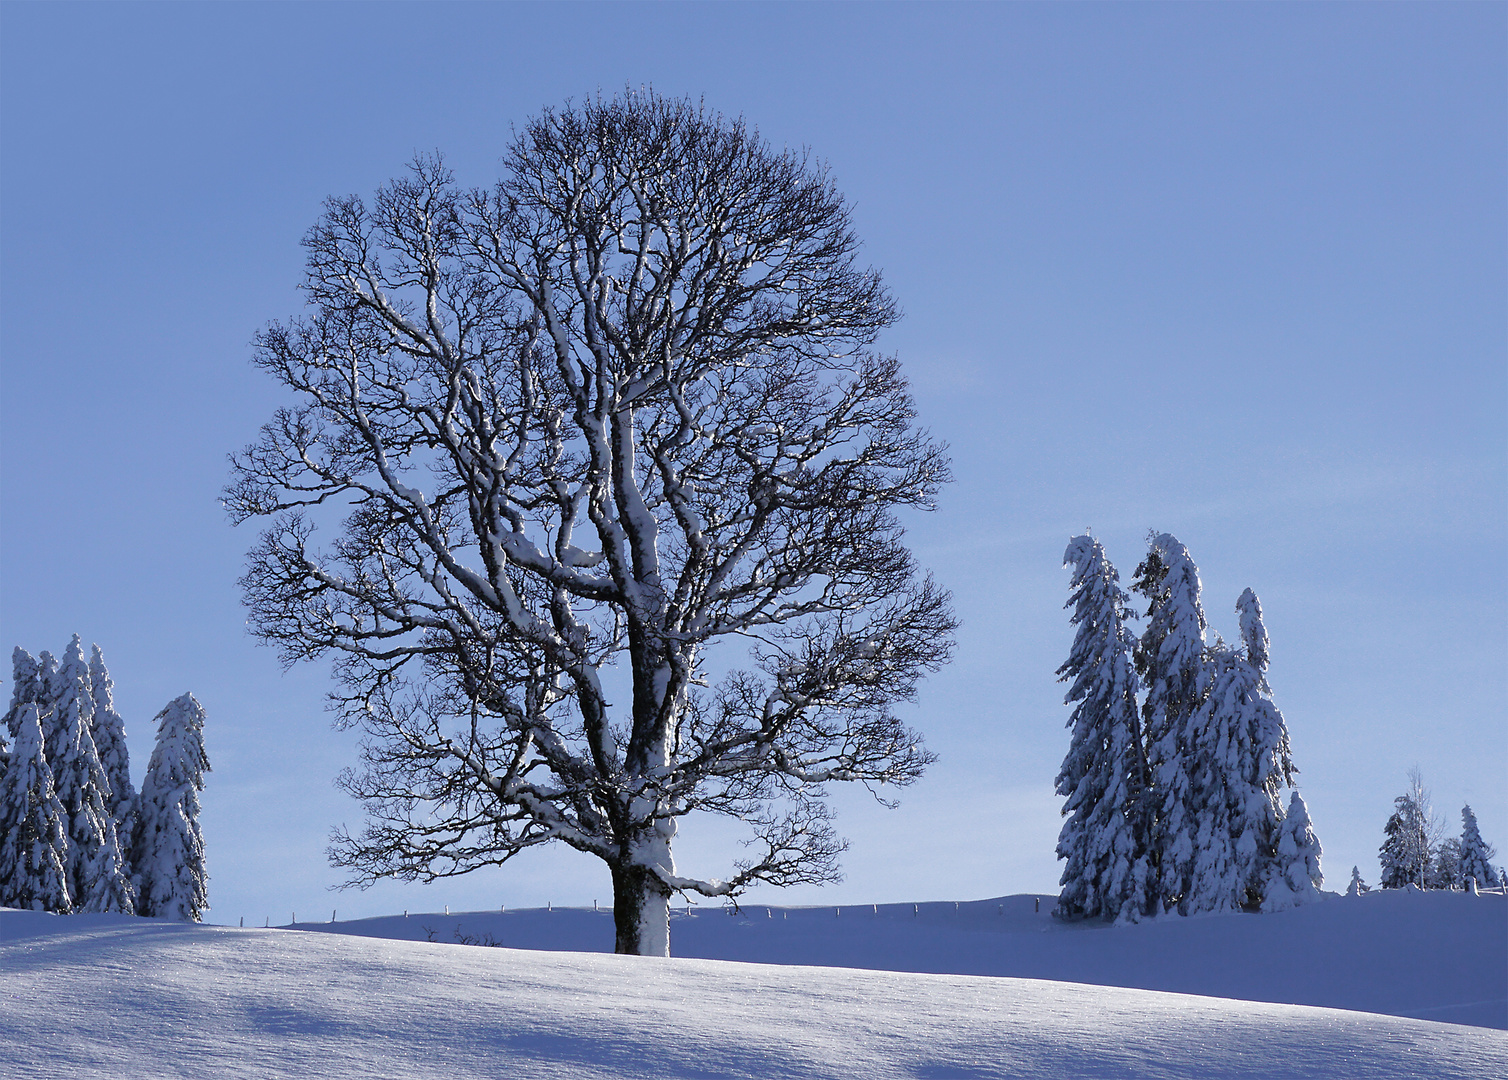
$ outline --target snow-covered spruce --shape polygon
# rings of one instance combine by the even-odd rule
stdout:
[[[1294,790],[1279,830],[1276,855],[1264,892],[1262,911],[1279,911],[1322,899],[1319,890],[1324,882],[1320,861],[1322,850],[1301,795]]]
[[[1365,882],[1362,878],[1358,866],[1353,866],[1351,878],[1345,895],[1351,897],[1357,897],[1370,891],[1370,887]]]
[[[1090,825],[1098,801],[1113,790],[1132,841],[1126,848],[1138,888],[1145,882],[1145,914],[1264,910],[1272,888],[1276,906],[1287,907],[1316,898],[1319,845],[1305,811],[1292,823],[1288,852],[1282,854],[1283,788],[1291,788],[1295,773],[1285,721],[1273,702],[1267,679],[1270,645],[1257,596],[1248,588],[1236,602],[1242,645],[1206,644],[1198,572],[1186,548],[1168,533],[1150,535],[1148,555],[1138,568],[1135,590],[1148,598],[1147,625],[1132,654],[1145,693],[1140,710],[1142,745],[1136,747],[1136,723],[1122,723],[1133,734],[1130,749],[1140,767],[1123,769],[1130,781],[1111,789],[1099,760],[1110,747],[1113,728],[1105,726],[1105,687],[1116,685],[1114,650],[1107,645],[1110,621],[1124,634],[1125,598],[1115,587],[1115,574],[1099,545],[1086,536],[1072,540],[1064,562],[1075,567],[1072,622],[1079,627],[1071,656],[1059,675],[1076,680],[1066,702],[1078,702],[1070,722],[1074,734],[1057,786],[1068,801],[1057,854],[1066,861],[1058,914],[1128,918],[1127,909],[1107,908],[1095,890],[1104,887],[1088,868],[1122,849]],[[1134,704],[1135,689],[1121,692],[1120,704]],[[1127,876],[1113,872],[1107,879],[1123,888]]]
[[[156,717],[158,728],[155,746],[141,787],[134,855],[138,886],[138,914],[197,922],[208,907],[203,839],[199,823],[199,793],[203,787],[203,774],[211,769],[201,739],[205,713],[192,694],[184,694],[165,707]]]
[[[1430,806],[1429,792],[1425,789],[1417,767],[1409,772],[1409,790],[1394,799],[1395,810],[1384,825],[1385,839],[1379,850],[1381,869],[1380,886],[1385,889],[1402,888],[1412,884],[1423,889],[1429,882],[1434,851],[1437,842],[1439,830]]]
[[[1151,536],[1148,555],[1138,567],[1134,590],[1148,598],[1147,624],[1135,653],[1136,666],[1146,692],[1142,712],[1151,785],[1144,821],[1149,823],[1149,850],[1156,874],[1155,890],[1163,909],[1187,913],[1185,904],[1190,888],[1205,793],[1194,790],[1190,771],[1194,718],[1208,690],[1205,657],[1206,619],[1202,608],[1198,570],[1184,545],[1169,533]]]
[[[135,793],[130,777],[129,759],[124,722],[113,706],[113,681],[104,663],[101,649],[96,643],[92,648],[89,665],[91,694],[94,706],[91,730],[99,757],[110,784],[109,810],[124,846],[135,833]]]
[[[1070,605],[1077,630],[1068,660],[1058,670],[1059,680],[1071,682],[1064,703],[1072,705],[1070,746],[1055,784],[1057,793],[1065,797],[1064,822],[1057,845],[1057,856],[1065,861],[1056,913],[1063,917],[1095,917],[1134,922],[1152,910],[1144,843],[1135,832],[1146,773],[1136,696],[1138,685],[1130,654],[1135,640],[1125,625],[1127,594],[1118,586],[1118,575],[1098,541],[1086,535],[1071,539],[1063,563],[1072,569]]]
[[[76,909],[87,911],[113,911],[129,913],[134,910],[134,892],[129,879],[129,866],[114,819],[110,812],[110,783],[92,737],[94,705],[88,665],[84,658],[80,638],[74,635],[53,680],[51,732],[46,754],[66,817],[68,838],[67,865],[71,895]]]
[[[1276,828],[1260,829],[1255,821],[1244,821],[1253,808],[1242,759],[1252,758],[1240,721],[1241,703],[1250,669],[1240,652],[1218,641],[1208,649],[1204,664],[1211,690],[1189,719],[1181,769],[1188,779],[1181,810],[1186,828],[1192,829],[1192,854],[1178,909],[1183,914],[1238,911],[1246,906],[1251,867],[1273,851]],[[1171,827],[1167,832],[1182,845],[1184,839]],[[1254,891],[1260,896],[1260,881]]]
[[[0,785],[0,906],[66,913],[73,909],[67,866],[68,845],[66,812],[56,793],[52,772],[46,760],[39,712],[35,701],[24,702],[15,712],[16,737]]]
[[[36,701],[40,689],[39,666],[38,661],[22,648],[16,647],[13,651],[13,673],[11,701],[0,725],[0,774],[9,762],[10,745],[17,737],[22,706]]]
[[[53,710],[56,701],[61,691],[59,680],[59,662],[49,650],[43,650],[38,656],[38,681],[37,702],[45,736],[49,731],[47,718]]]
[[[1496,856],[1495,848],[1484,841],[1480,833],[1476,816],[1469,805],[1464,805],[1461,812],[1463,825],[1459,845],[1457,878],[1463,886],[1474,880],[1479,888],[1495,888],[1502,883],[1490,860]]]
[[[1457,837],[1451,836],[1443,839],[1433,851],[1431,861],[1426,873],[1426,887],[1433,889],[1456,889],[1465,887],[1465,880],[1459,876],[1461,843]]]
[[[1281,789],[1292,784],[1294,772],[1286,723],[1272,701],[1266,675],[1270,645],[1257,597],[1248,587],[1236,603],[1244,645],[1238,650],[1219,643],[1209,649],[1207,659],[1209,692],[1196,712],[1186,750],[1198,827],[1193,871],[1184,909],[1189,912],[1255,910],[1262,906],[1277,855],[1279,825],[1283,818]]]
[[[1384,826],[1385,839],[1379,850],[1381,869],[1380,886],[1385,889],[1401,888],[1410,883],[1422,883],[1427,856],[1421,853],[1418,838],[1421,830],[1417,826],[1419,815],[1418,809],[1407,795],[1395,797],[1395,808]]]
[[[42,692],[41,667],[39,661],[23,648],[16,646],[13,651],[13,675],[11,700],[4,718],[5,729],[10,739],[15,740],[18,735],[22,708],[27,704],[37,702]]]

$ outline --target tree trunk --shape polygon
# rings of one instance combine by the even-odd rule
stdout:
[[[614,864],[611,869],[614,892],[614,914],[616,934],[615,953],[634,955],[670,956],[669,911],[670,893],[649,868],[640,865]]]

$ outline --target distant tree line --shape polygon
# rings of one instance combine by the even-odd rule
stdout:
[[[0,734],[0,905],[53,912],[112,912],[197,921],[208,907],[198,794],[209,766],[202,743],[203,709],[190,693],[173,700],[157,715],[157,741],[139,794],[131,784],[124,724],[113,704],[113,684],[97,644],[86,662],[79,637],[74,635],[60,663],[45,650],[39,660],[18,646],[13,653],[14,689]]]
[[[1069,687],[1071,741],[1056,783],[1066,817],[1056,850],[1064,865],[1057,915],[1131,922],[1168,912],[1277,911],[1319,898],[1321,847],[1300,794],[1293,789],[1285,811],[1281,795],[1295,775],[1285,721],[1272,700],[1267,678],[1269,642],[1257,596],[1247,588],[1237,602],[1242,643],[1207,642],[1198,570],[1184,545],[1165,532],[1152,535],[1132,589],[1147,601],[1142,633],[1131,633],[1132,604],[1101,544],[1088,534],[1071,539],[1063,560],[1073,573],[1069,603],[1076,634],[1069,657],[1057,673]]]
[[[1468,804],[1461,809],[1462,829],[1459,837],[1446,835],[1444,823],[1434,814],[1430,792],[1424,786],[1421,773],[1417,768],[1410,770],[1408,791],[1394,799],[1394,811],[1384,826],[1385,839],[1378,853],[1382,869],[1381,886],[1386,889],[1404,888],[1411,884],[1423,889],[1463,889],[1473,887],[1497,887],[1503,884],[1503,871],[1490,864],[1497,850],[1483,840],[1475,815]]]

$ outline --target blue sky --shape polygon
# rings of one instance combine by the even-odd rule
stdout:
[[[327,729],[320,668],[288,672],[247,636],[235,582],[255,532],[229,527],[217,501],[227,462],[283,400],[248,361],[252,333],[299,310],[300,240],[329,194],[369,193],[420,151],[443,150],[463,183],[490,184],[512,126],[548,105],[641,83],[749,118],[773,144],[810,146],[855,205],[856,228],[907,315],[882,343],[902,356],[926,426],[952,445],[957,481],[911,531],[920,558],[954,591],[964,623],[956,662],[928,683],[910,716],[941,760],[893,813],[841,795],[839,825],[853,841],[843,886],[757,895],[792,903],[951,899],[1057,889],[1055,773],[1067,743],[1056,669],[1070,644],[1061,553],[1069,536],[1091,525],[1128,579],[1150,528],[1174,532],[1200,563],[1212,628],[1235,636],[1234,600],[1248,584],[1261,596],[1273,641],[1271,674],[1333,886],[1357,863],[1373,882],[1382,823],[1416,763],[1453,832],[1470,801],[1488,839],[1508,850],[1508,569],[1508,221],[1508,10],[1501,5],[246,5],[10,4],[0,14],[0,645],[60,652],[73,632],[105,649],[140,778],[157,709],[187,689],[206,705],[212,772],[204,799],[214,919],[590,901],[610,893],[600,864],[565,851],[449,883],[333,894],[323,851],[330,826],[362,815],[330,782],[355,756],[355,737]],[[715,874],[737,853],[721,825],[686,825],[676,854],[689,872]]]

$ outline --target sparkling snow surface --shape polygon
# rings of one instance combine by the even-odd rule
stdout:
[[[484,948],[399,940],[187,925],[106,915],[62,917],[8,910],[0,915],[0,966],[4,972],[0,1033],[0,1074],[17,1077],[355,1078],[360,1077],[751,1077],[1394,1077],[1508,1074],[1508,1036],[1499,1031],[1360,1013],[1044,981]]]
[[[676,916],[672,938],[678,951],[769,961],[779,966],[685,958],[665,960],[449,945],[456,937],[566,950],[610,947],[611,916],[587,910],[428,914],[299,927],[370,937],[195,926],[121,917],[0,912],[0,1075],[132,1077],[639,1077],[1036,1077],[1419,1076],[1508,1074],[1508,1034],[1459,1022],[1502,1025],[1508,1013],[1508,900],[1500,896],[1390,894],[1323,903],[1280,915],[1211,917],[1116,929],[1062,926],[1035,911],[1032,896],[950,905],[780,909],[754,906],[735,916],[713,910]],[[1310,999],[1451,1018],[1458,1024],[1228,998]],[[793,966],[800,957],[815,964],[1035,975],[1021,978]],[[1229,995],[1227,999],[1057,981],[1132,982]]]

